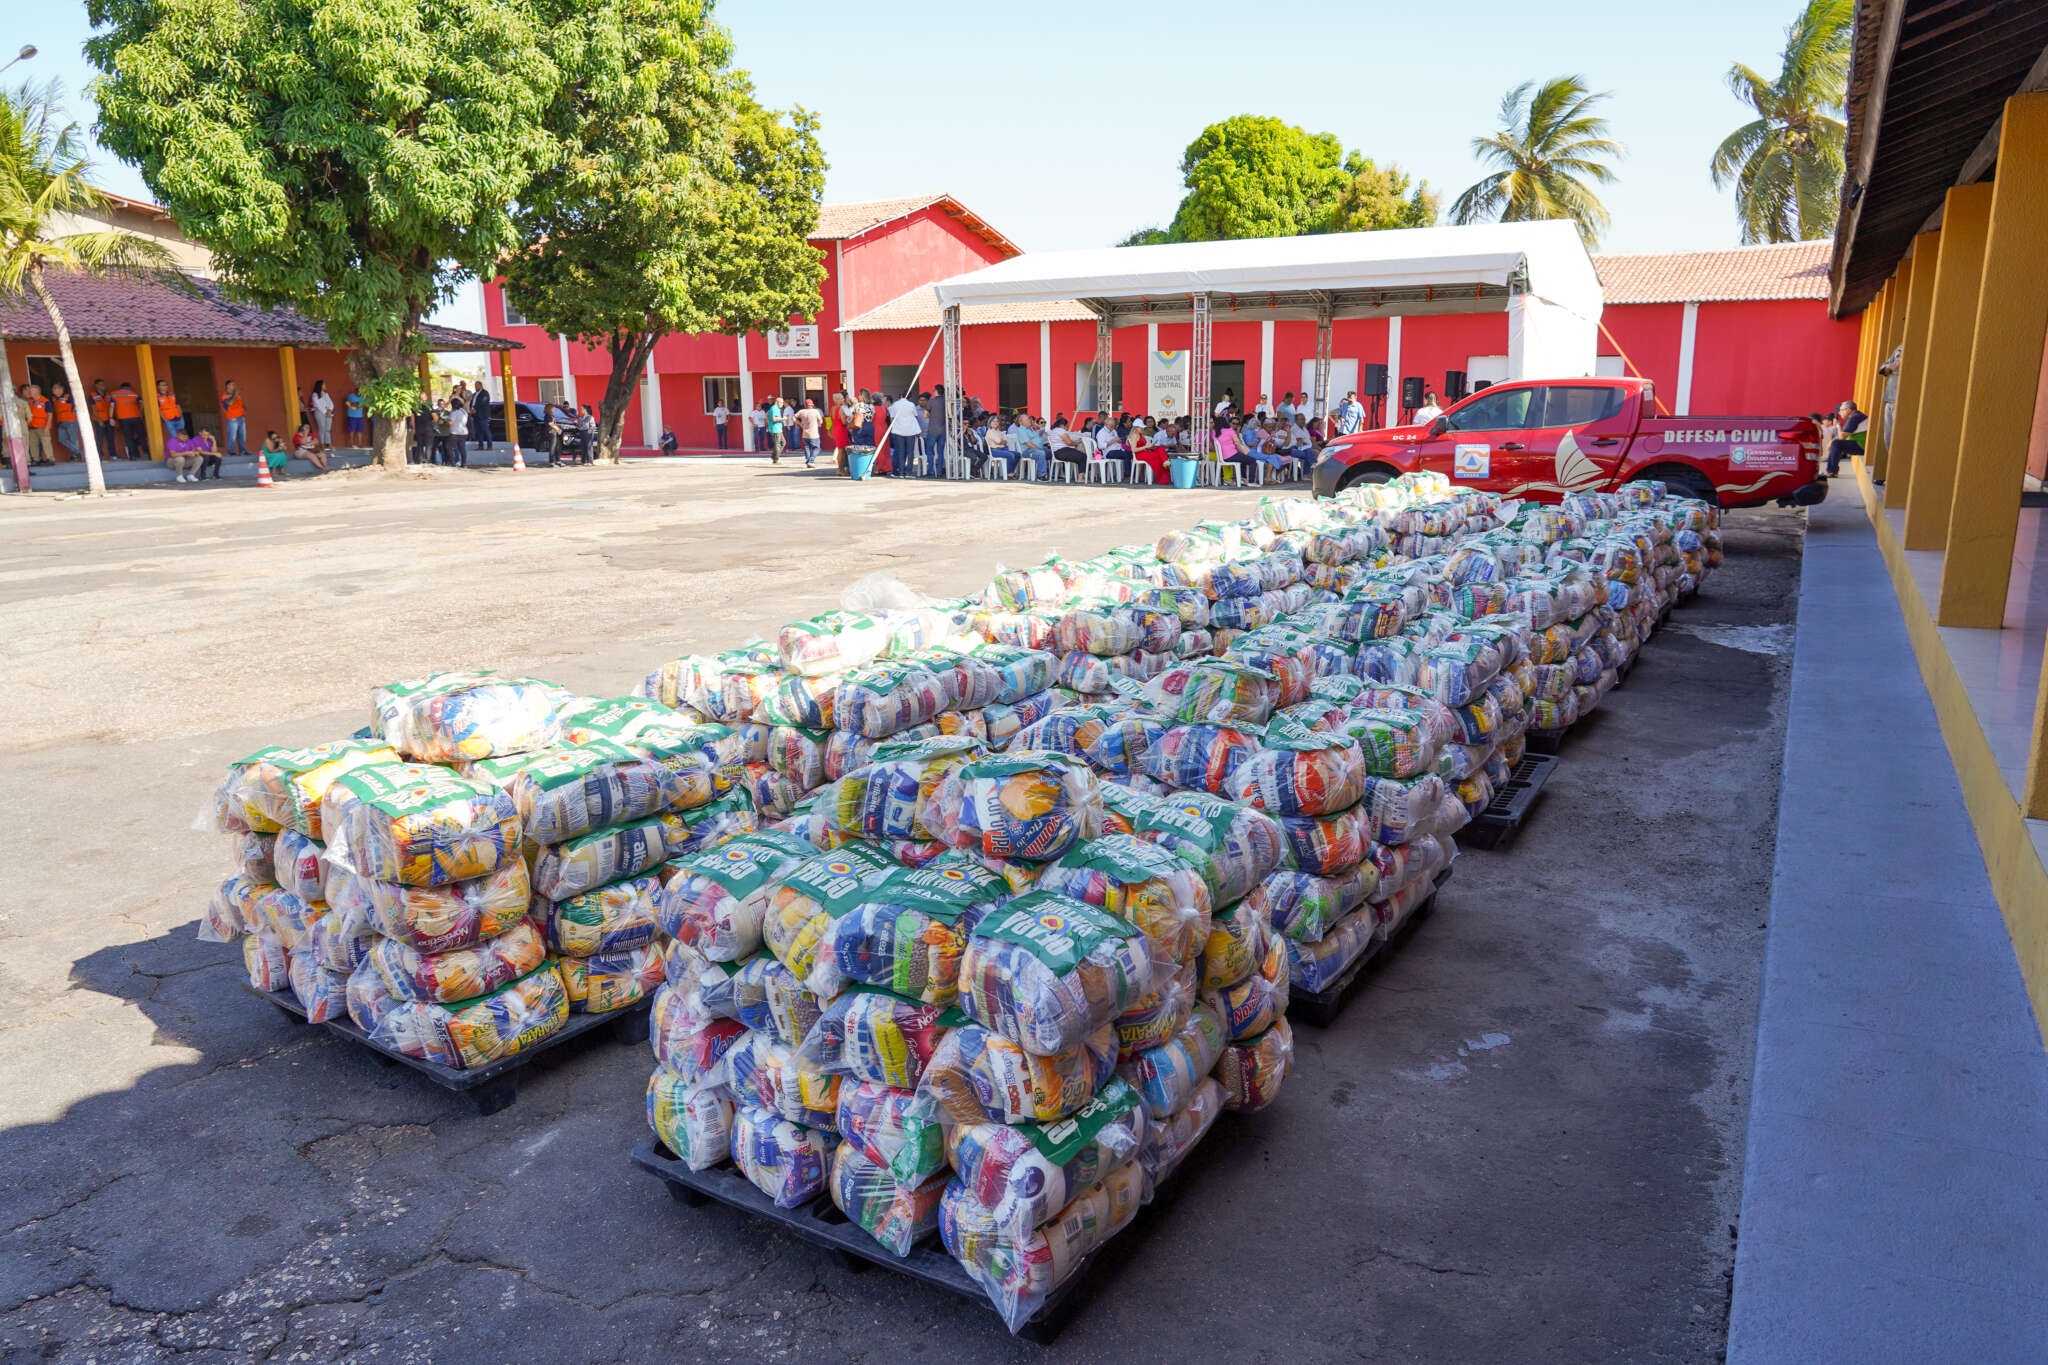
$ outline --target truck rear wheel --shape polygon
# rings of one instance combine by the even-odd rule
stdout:
[[[1360,484],[1384,484],[1399,476],[1399,471],[1385,464],[1370,463],[1357,466],[1347,473],[1338,484],[1339,490]]]
[[[1707,477],[1696,469],[1681,465],[1652,466],[1634,477],[1641,479],[1649,479],[1664,482],[1670,491],[1680,496],[1702,500],[1716,506],[1720,505],[1718,491]]]

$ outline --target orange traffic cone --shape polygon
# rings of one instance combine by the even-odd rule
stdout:
[[[515,439],[511,442],[513,454],[512,470],[516,472],[526,470],[520,443]]]
[[[274,487],[267,456],[263,451],[259,450],[256,454],[258,473],[256,488],[270,488]]]

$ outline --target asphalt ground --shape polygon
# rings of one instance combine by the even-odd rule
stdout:
[[[729,1209],[683,1209],[625,1158],[644,1133],[645,1048],[593,1039],[530,1068],[516,1104],[492,1117],[325,1031],[296,1026],[240,989],[239,954],[192,937],[227,850],[192,822],[224,763],[266,742],[317,743],[363,724],[372,686],[437,668],[498,666],[616,695],[668,656],[724,646],[835,602],[841,585],[879,569],[935,596],[978,588],[995,563],[1090,552],[1252,506],[1253,492],[844,482],[736,461],[614,469],[333,477],[271,490],[174,487],[96,501],[0,498],[0,762],[0,1172],[0,1358],[49,1361],[210,1360],[1040,1360],[1714,1361],[1722,1355],[1803,517],[1773,510],[1729,515],[1726,566],[1645,650],[1632,677],[1577,731],[1529,824],[1501,851],[1465,853],[1432,913],[1329,1030],[1297,1029],[1297,1071],[1264,1114],[1224,1117],[1181,1175],[1176,1198],[1125,1233],[1091,1299],[1050,1349],[1010,1339],[987,1309],[879,1272],[863,1273]]]

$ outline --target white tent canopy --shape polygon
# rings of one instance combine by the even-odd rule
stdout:
[[[1334,319],[1501,311],[1509,314],[1508,378],[1563,378],[1594,374],[1602,296],[1597,274],[1575,226],[1567,221],[1541,221],[1024,254],[933,285],[944,318],[949,431],[956,432],[959,306],[1079,299],[1098,319],[1098,367],[1108,368],[1110,328],[1155,322],[1194,321],[1191,412],[1198,441],[1205,439],[1210,329],[1218,315],[1233,320],[1301,319],[1318,322],[1316,406],[1321,411]]]

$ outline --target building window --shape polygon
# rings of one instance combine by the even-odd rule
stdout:
[[[566,387],[564,381],[558,378],[538,378],[538,401],[543,404],[554,403],[566,405]]]
[[[500,290],[504,314],[504,324],[508,326],[519,326],[528,325],[526,317],[511,303],[509,295]]]
[[[1027,410],[1029,403],[1029,365],[1021,364],[998,364],[997,369],[998,409],[1006,413],[1014,413]]]
[[[884,365],[879,368],[879,379],[881,390],[891,400],[909,393],[918,380],[919,367],[911,365]]]
[[[1076,411],[1101,411],[1095,391],[1094,362],[1076,363]],[[1111,411],[1122,411],[1124,407],[1123,363],[1112,361],[1111,366],[1110,395],[1107,407]]]
[[[722,404],[730,413],[743,411],[740,396],[740,384],[737,376],[707,376],[702,380],[704,413],[708,415]]]

